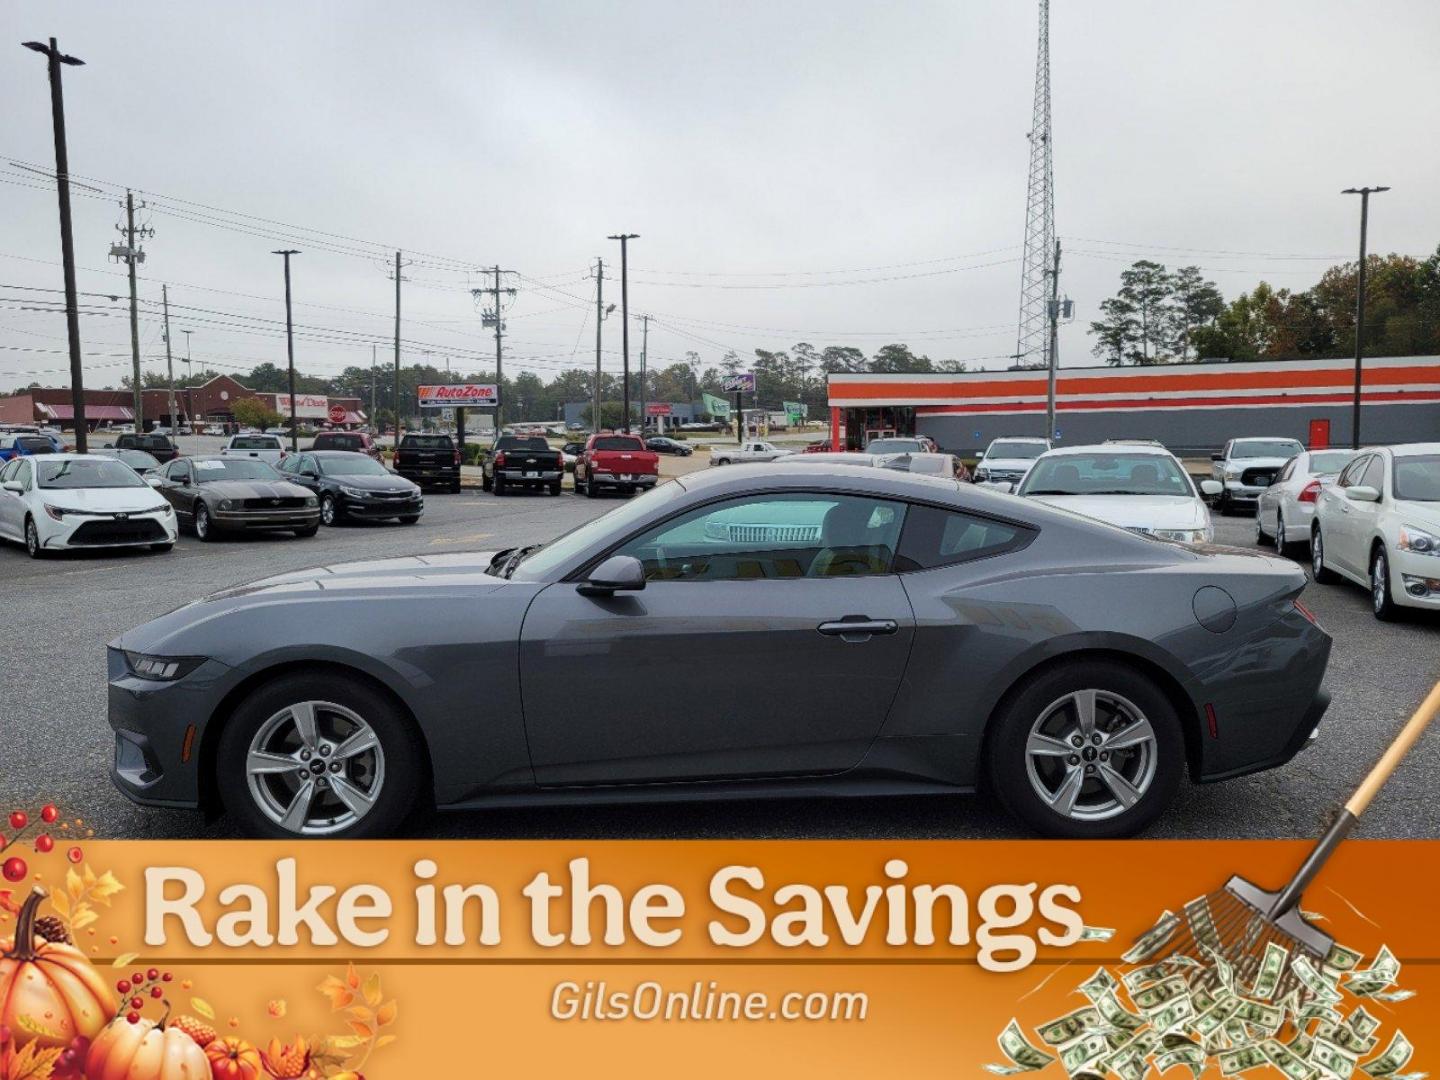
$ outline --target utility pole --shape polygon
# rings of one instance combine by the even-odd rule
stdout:
[[[71,384],[72,407],[76,436],[76,452],[84,454],[88,449],[88,427],[85,415],[85,404],[78,315],[78,306],[70,196],[70,187],[61,66],[81,66],[85,63],[78,58],[61,53],[55,38],[50,37],[47,45],[33,41],[23,43],[26,48],[46,55],[52,103],[52,121],[55,147],[57,192],[58,196]]]
[[[481,308],[482,326],[493,326],[495,335],[495,356],[497,387],[497,401],[494,409],[493,420],[495,438],[499,437],[502,428],[503,388],[503,352],[502,343],[504,327],[502,299],[507,296],[513,298],[517,291],[513,288],[501,288],[502,268],[497,264],[493,267],[494,283],[491,288],[471,289],[472,295],[476,300],[485,295],[493,300],[493,308]]]
[[[1361,423],[1364,315],[1366,288],[1367,235],[1368,221],[1368,202],[1370,194],[1388,191],[1389,187],[1378,186],[1344,189],[1343,194],[1359,194],[1361,198],[1361,213],[1357,291],[1352,433],[1352,448],[1358,450],[1361,446]]]
[[[289,412],[291,439],[291,453],[298,453],[298,438],[292,316],[290,259],[293,255],[301,253],[297,250],[288,249],[271,252],[283,256],[284,266],[288,368]]]
[[[133,192],[126,190],[126,225],[122,227],[117,226],[126,238],[125,246],[112,247],[111,255],[120,259],[128,265],[128,278],[130,302],[129,316],[132,356],[132,377],[133,407],[137,432],[144,431],[141,365],[138,325],[137,264],[144,260],[144,254],[137,244],[137,234],[151,234],[152,230],[136,228],[134,213],[135,209]]]
[[[648,323],[651,317],[645,313],[642,317],[642,344],[640,364],[640,425],[642,437],[645,431],[648,390],[646,381],[647,375]]]
[[[401,253],[398,249],[395,254],[395,262],[393,275],[395,284],[394,374],[394,416],[395,424],[394,447],[397,456],[401,435],[401,421],[400,417],[401,397],[400,371],[401,359],[401,301],[402,265]]]
[[[166,351],[168,394],[168,421],[174,435],[178,437],[178,422],[176,414],[176,409],[170,328],[168,314],[168,285],[162,284],[162,299],[164,335]]]
[[[1061,241],[1057,238],[1054,243],[1053,263],[1049,273],[1050,279],[1050,296],[1048,304],[1049,328],[1047,355],[1047,420],[1046,437],[1053,443],[1056,437],[1056,393],[1058,358],[1058,325],[1060,310],[1058,283],[1061,255]]]
[[[602,380],[602,327],[605,315],[603,304],[603,259],[597,258],[596,284],[596,329],[595,374],[593,412],[591,429],[593,434],[601,430]]]
[[[621,245],[622,322],[622,402],[623,430],[627,435],[630,431],[629,403],[630,399],[629,376],[628,327],[628,240],[638,238],[638,234],[618,234],[607,237],[613,240],[619,240]]]
[[[191,340],[192,330],[187,329],[182,331],[186,337],[186,353],[185,362],[187,366],[187,379],[189,394],[189,399],[191,403],[191,421],[192,429],[196,442],[196,454],[200,452],[200,432],[201,428],[194,415],[193,398],[194,389],[193,382],[193,371],[191,351]]]
[[[379,434],[376,430],[377,421],[376,404],[376,361],[377,347],[372,342],[372,352],[370,410],[370,425],[372,434]]]

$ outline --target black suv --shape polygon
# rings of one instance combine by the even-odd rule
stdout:
[[[118,436],[115,442],[105,444],[105,449],[140,450],[146,452],[163,464],[179,456],[179,452],[175,444],[166,435],[136,433],[126,433]]]

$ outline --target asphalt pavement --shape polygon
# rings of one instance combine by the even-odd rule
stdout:
[[[499,498],[469,490],[458,495],[428,494],[424,516],[418,525],[366,524],[323,529],[315,538],[248,536],[204,545],[185,535],[171,553],[80,553],[43,561],[30,561],[19,547],[0,543],[0,638],[0,810],[55,801],[105,837],[187,837],[231,836],[226,820],[208,823],[198,814],[136,808],[111,787],[107,775],[113,741],[105,717],[105,644],[124,630],[212,591],[284,571],[340,561],[540,543],[614,506],[617,500],[523,494]],[[1318,742],[1284,768],[1221,784],[1183,787],[1175,805],[1147,835],[1170,838],[1312,837],[1342,802],[1440,673],[1440,618],[1412,617],[1393,625],[1374,621],[1363,588],[1310,585],[1303,598],[1335,640],[1327,683],[1334,696]],[[935,796],[869,799],[801,799],[739,802],[470,811],[432,815],[415,826],[425,836],[469,838],[993,838],[1024,835],[985,797]],[[1431,779],[1440,772],[1440,729],[1423,739],[1365,817],[1358,835],[1393,838],[1440,838],[1440,807]],[[1253,518],[1218,518],[1219,542],[1248,546],[1253,541]]]

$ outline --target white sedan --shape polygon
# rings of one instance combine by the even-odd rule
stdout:
[[[1213,540],[1213,527],[1201,493],[1214,496],[1222,489],[1218,481],[1203,480],[1199,491],[1178,460],[1164,448],[1136,445],[1075,446],[1048,451],[1035,461],[1015,493],[1159,539],[1199,544]]]
[[[1347,449],[1324,449],[1299,453],[1286,462],[1272,483],[1259,495],[1256,519],[1256,545],[1272,542],[1278,553],[1285,554],[1291,545],[1309,544],[1311,527],[1320,493],[1355,456],[1355,451]]]
[[[1370,588],[1374,616],[1385,621],[1395,617],[1398,606],[1440,611],[1440,442],[1373,448],[1360,451],[1333,484],[1322,488],[1311,533],[1311,561],[1315,581],[1325,583],[1344,578]]]
[[[168,551],[176,541],[177,523],[171,505],[131,468],[115,458],[72,454],[54,454],[13,459],[0,470],[0,538],[23,543],[32,558],[40,558],[51,552],[70,549],[144,546],[156,551]]]

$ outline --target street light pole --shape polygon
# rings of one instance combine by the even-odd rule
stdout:
[[[292,249],[271,252],[283,256],[284,266],[288,366],[289,410],[290,415],[291,453],[298,453],[298,440],[292,314],[290,257],[301,252]]]
[[[189,407],[192,431],[196,440],[196,454],[200,453],[200,436],[201,426],[195,415],[194,397],[193,370],[191,352],[191,340],[192,330],[186,329],[182,331],[186,338],[186,351],[185,362],[187,369],[187,398],[189,402]]]
[[[62,65],[81,66],[85,63],[78,58],[61,53],[55,38],[50,37],[47,45],[33,41],[23,43],[26,48],[46,55],[51,93],[64,284],[71,381],[72,408],[76,434],[76,452],[86,453],[88,449],[88,427],[86,419],[78,317],[78,305],[70,197],[70,186],[61,69]]]
[[[619,240],[621,244],[622,328],[622,402],[623,432],[629,434],[630,428],[629,403],[630,399],[629,388],[628,315],[628,268],[627,264],[628,240],[638,238],[638,234],[618,234],[607,237],[613,240]]]
[[[1358,450],[1360,446],[1362,390],[1364,316],[1366,273],[1368,212],[1368,201],[1371,194],[1391,190],[1383,186],[1344,189],[1343,194],[1359,194],[1361,198],[1361,214],[1357,292],[1355,352],[1353,402],[1352,411],[1352,448]]]

